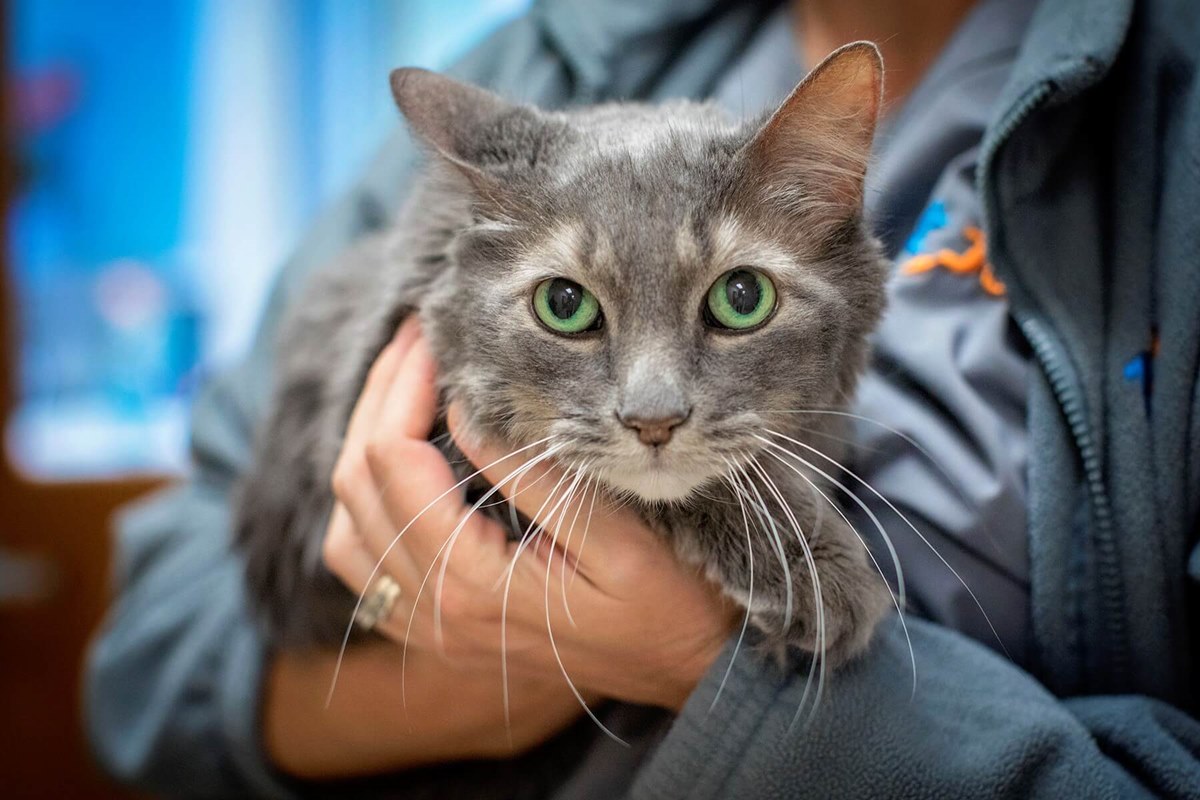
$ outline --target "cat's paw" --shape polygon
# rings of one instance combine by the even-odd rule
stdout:
[[[879,624],[893,606],[892,595],[881,577],[873,573],[863,578],[836,581],[827,579],[822,581],[822,613],[817,610],[816,599],[813,594],[798,590],[791,615],[786,615],[783,601],[774,607],[756,608],[752,616],[754,624],[764,635],[764,649],[782,659],[788,651],[797,649],[811,655],[820,654],[828,667],[837,667],[860,655],[868,646]]]

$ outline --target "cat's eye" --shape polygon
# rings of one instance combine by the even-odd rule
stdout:
[[[776,290],[770,279],[757,271],[745,268],[738,268],[726,273],[713,284],[707,295],[705,314],[706,320],[711,326],[737,331],[745,331],[762,325],[773,313],[776,303]]]
[[[563,278],[553,278],[541,282],[535,289],[533,300],[534,313],[544,326],[555,332],[565,334],[577,334],[598,329],[602,321],[599,303],[592,293],[577,283]]]

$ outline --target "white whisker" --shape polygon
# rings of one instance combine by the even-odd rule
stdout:
[[[954,576],[967,592],[983,616],[997,642],[1006,655],[1011,659],[1009,652],[989,616],[972,589],[961,576],[936,548],[894,504],[863,479],[840,463],[813,447],[778,432],[767,430],[771,434],[804,448],[823,458],[838,467],[864,486],[890,508],[919,538]],[[831,480],[828,476],[812,464],[798,455],[781,447],[784,452],[802,462],[809,468]],[[765,442],[770,441],[762,437],[756,437]]]
[[[792,414],[809,414],[834,416],[857,420],[871,424],[891,433],[905,442],[922,454],[947,480],[950,487],[959,495],[960,499],[969,500],[959,487],[958,481],[934,456],[930,451],[911,436],[896,428],[874,418],[846,411],[829,409],[790,409],[788,410],[777,410],[765,413]],[[847,441],[857,449],[870,449],[855,441]]]
[[[418,587],[409,617],[402,649],[401,687],[403,705],[407,708],[406,679],[406,669],[408,646],[419,602],[425,587],[444,551],[453,548],[454,543],[467,521],[487,498],[500,491],[503,486],[514,477],[518,478],[530,469],[551,457],[561,449],[561,445],[556,445],[526,461],[498,482],[470,509],[464,514],[452,532],[443,542],[435,554]],[[439,573],[439,589],[435,591],[435,636],[440,650],[443,646],[440,633],[440,605],[436,601],[436,596],[440,595],[440,583],[444,576],[444,569],[450,554],[446,551],[446,558],[442,561],[443,569]]]
[[[747,484],[757,497],[756,503],[744,489],[740,491],[750,503],[763,529],[768,535],[768,541],[773,544],[778,559],[785,578],[785,604],[783,626],[785,632],[790,628],[794,606],[792,576],[789,564],[779,531],[762,498],[743,468],[738,466],[735,475],[739,474],[746,480]]]
[[[574,492],[582,479],[586,466],[577,469],[575,478],[565,496],[566,501],[558,524],[556,524],[546,568],[544,601],[547,630],[553,654],[561,672],[571,691],[587,715],[607,736],[625,747],[629,745],[604,725],[589,707],[574,683],[564,665],[553,634],[550,609],[550,579],[554,548],[557,539],[558,531]],[[564,557],[563,570],[567,565]]]
[[[424,514],[446,497],[485,471],[520,453],[549,442],[552,437],[548,436],[517,449],[470,474],[436,497],[417,513],[392,540],[377,561],[368,577],[363,589],[359,594],[341,643],[325,705],[329,708],[337,683],[349,639],[353,631],[354,619],[358,614],[367,593],[384,561],[407,530]]]
[[[562,601],[568,620],[573,627],[578,627],[569,606],[567,594],[567,583],[566,579],[567,567],[567,556],[575,527],[583,508],[583,499],[593,484],[594,474],[588,474],[586,481],[579,493],[580,502],[578,504],[563,545],[564,557],[563,569],[560,574],[560,578]],[[577,567],[578,562],[573,560]],[[585,464],[584,470],[588,469]]]
[[[881,522],[870,507],[865,504],[858,495],[832,476],[816,467],[806,460],[801,459],[803,464],[824,478],[839,489],[858,506],[868,517],[875,527],[889,552],[890,557],[897,579],[898,602],[902,607],[907,605],[906,584],[899,556],[890,537]],[[801,458],[777,444],[759,436],[758,438],[769,446],[778,449],[794,458]],[[803,473],[796,471],[803,479],[809,480]],[[775,432],[767,429],[768,434],[782,435]]]
[[[817,639],[813,656],[815,665],[819,660],[819,667],[817,671],[817,688],[809,718],[810,723],[815,715],[822,699],[826,673],[825,651],[827,646],[825,611],[821,586],[815,558],[810,546],[805,538],[793,511],[767,472],[755,458],[751,457],[748,463],[755,468],[780,506],[791,525],[802,548],[806,563],[810,571],[814,592],[817,616]],[[803,710],[808,691],[808,686],[802,696],[800,704],[792,721],[793,726]]]
[[[546,508],[554,497],[561,485],[573,474],[569,472],[565,472],[534,516],[533,520],[522,537],[506,572],[501,620],[501,642],[504,710],[506,725],[511,737],[510,702],[508,686],[507,649],[507,614],[511,585],[517,562],[531,540],[541,533],[530,535],[538,518],[551,519],[566,498],[566,494],[554,501],[554,504],[547,513]],[[615,741],[623,745],[628,745],[604,725],[587,705],[567,675],[568,684],[586,713],[604,733]],[[574,472],[578,478],[578,468]]]
[[[600,490],[600,486],[599,481],[596,481],[591,500],[589,504],[589,509],[583,532],[581,538],[578,552],[575,557],[572,567],[571,585],[573,586],[575,580],[578,574],[579,566],[587,539],[595,507],[595,502]]]
[[[898,614],[907,643],[912,667],[912,693],[914,697],[917,685],[917,669],[914,650],[900,601],[892,590],[887,578],[872,551],[864,539],[838,505],[813,481],[796,467],[783,459],[774,452],[765,451],[771,456],[803,479],[828,503],[850,528],[858,539],[875,567],[889,593]],[[899,572],[898,561],[896,567]]]
[[[753,547],[748,514],[740,496],[734,488],[734,495],[740,507],[746,536],[747,554],[749,569],[749,584],[746,608],[740,632],[728,664],[709,709],[710,714],[715,707],[727,682],[743,642],[749,623],[754,596],[754,570]],[[723,459],[726,464],[728,474],[733,468],[728,460]],[[721,476],[733,489],[732,483],[728,482],[726,476]]]

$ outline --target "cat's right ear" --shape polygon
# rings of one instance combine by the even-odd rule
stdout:
[[[473,178],[481,178],[488,169],[505,166],[497,157],[504,154],[496,148],[484,146],[485,134],[502,126],[511,127],[524,123],[532,126],[537,123],[536,114],[532,109],[510,103],[490,92],[431,71],[418,68],[399,68],[391,73],[390,82],[394,100],[414,133],[445,159]]]
[[[870,42],[857,42],[839,48],[812,70],[753,136],[741,151],[741,163],[747,167],[752,183],[768,200],[804,214],[813,222],[824,225],[840,223],[861,211],[865,177],[882,100],[883,64],[878,48]]]

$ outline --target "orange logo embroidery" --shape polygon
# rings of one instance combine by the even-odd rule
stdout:
[[[964,229],[963,234],[970,244],[962,254],[946,248],[933,253],[914,256],[904,263],[899,271],[901,275],[909,276],[923,273],[941,267],[953,273],[960,274],[977,273],[980,285],[988,295],[999,297],[1006,293],[1006,286],[996,278],[986,257],[986,243],[982,229],[972,226]]]

